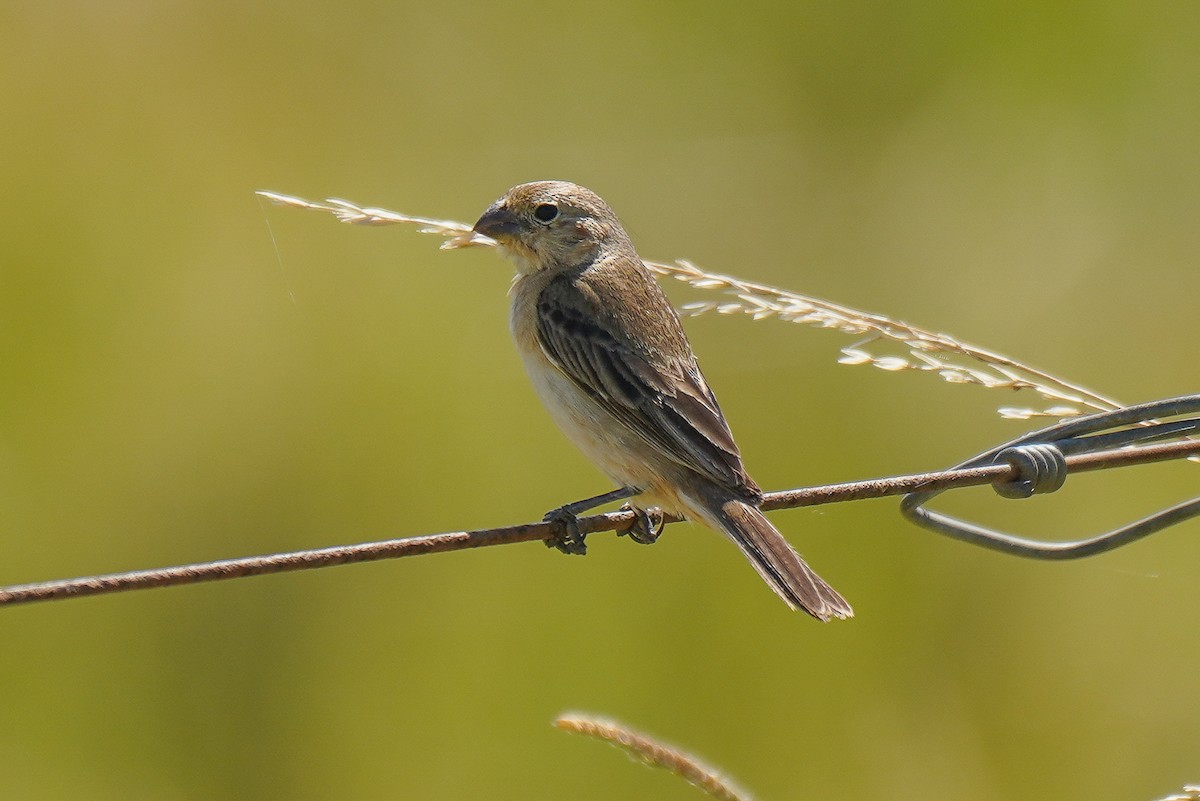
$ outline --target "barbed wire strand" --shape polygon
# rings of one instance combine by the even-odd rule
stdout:
[[[158,568],[0,587],[0,606],[6,606],[304,570],[555,538],[562,534],[562,523],[537,522],[503,527],[427,535]],[[1006,463],[771,492],[766,494],[761,508],[770,511],[893,496],[914,492],[1009,482],[1017,478],[1017,469]],[[1200,455],[1200,441],[1183,441],[1071,455],[1065,459],[1070,472],[1090,471]],[[628,530],[637,518],[633,512],[625,510],[579,518],[579,529],[582,534]],[[677,518],[667,517],[665,522],[678,522]]]

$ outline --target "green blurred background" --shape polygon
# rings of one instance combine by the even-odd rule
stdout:
[[[1197,391],[1194,329],[1200,285],[1200,6],[1170,3],[456,3],[8,2],[0,6],[0,582],[6,584],[523,521],[609,486],[560,436],[534,398],[506,335],[509,265],[487,250],[444,253],[414,230],[349,228],[318,215],[262,205],[257,187],[470,221],[512,183],[565,177],[597,189],[620,213],[646,258],[676,258],[909,320],[1008,353],[1129,402]],[[1075,564],[1028,563],[939,539],[902,523],[891,500],[775,514],[777,524],[856,607],[857,620],[825,626],[786,610],[723,539],[698,527],[674,526],[654,549],[597,535],[585,560],[530,545],[2,610],[0,618],[0,795],[16,799],[691,799],[694,789],[549,724],[564,709],[609,715],[696,751],[764,798],[1151,799],[1200,777],[1198,528],[1194,523],[1113,554]],[[686,324],[759,483],[778,488],[940,468],[1031,427],[994,415],[1012,396],[834,363],[845,336],[775,322],[708,316]],[[1084,535],[1195,492],[1198,468],[1177,463],[1073,480],[1064,494],[1008,507],[980,489],[950,507],[1045,535]],[[707,297],[672,284],[677,302]]]

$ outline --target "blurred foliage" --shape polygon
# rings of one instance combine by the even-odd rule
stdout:
[[[489,252],[441,253],[412,231],[356,229],[256,202],[256,187],[470,220],[512,183],[562,177],[596,188],[620,212],[646,257],[677,258],[950,331],[1132,402],[1197,390],[1192,347],[1200,245],[1200,7],[1166,3],[606,3],[79,3],[9,0],[0,18],[0,584],[521,521],[608,486],[557,433],[529,390],[506,335],[508,265]],[[718,535],[680,525],[652,549],[598,536],[587,559],[567,559],[532,545],[15,609],[0,613],[0,788],[24,799],[696,798],[681,781],[597,757],[594,745],[550,729],[564,708],[612,715],[710,758],[763,798],[1151,799],[1200,776],[1195,524],[1090,562],[1036,565],[942,541],[902,524],[891,501],[779,513],[776,522],[857,608],[857,620],[825,626],[787,611]],[[1009,398],[922,377],[836,366],[840,336],[774,322],[702,317],[687,326],[759,483],[774,488],[939,468],[1021,431],[991,412]],[[1065,492],[1009,511],[980,491],[955,502],[1041,534],[1084,534],[1196,491],[1194,465],[1166,465],[1071,481]]]

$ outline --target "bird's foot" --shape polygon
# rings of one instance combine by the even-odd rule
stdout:
[[[558,531],[552,536],[544,541],[546,546],[556,548],[565,554],[586,555],[587,550],[585,540],[586,535],[580,531],[578,517],[567,505],[550,511],[544,516],[543,521],[558,525]]]
[[[629,526],[618,532],[618,536],[628,535],[632,540],[640,544],[647,545],[654,544],[660,537],[665,527],[666,523],[663,513],[658,509],[644,509],[627,504],[621,510],[634,513],[634,519]]]

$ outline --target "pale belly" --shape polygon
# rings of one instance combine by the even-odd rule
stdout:
[[[537,341],[533,314],[525,314],[521,304],[528,301],[519,292],[514,299],[513,315],[510,323],[515,342],[535,391],[557,425],[588,459],[617,485],[637,487],[644,491],[633,502],[640,507],[657,507],[669,512],[682,514],[690,504],[683,503],[675,491],[681,469],[598,404],[548,360]]]

